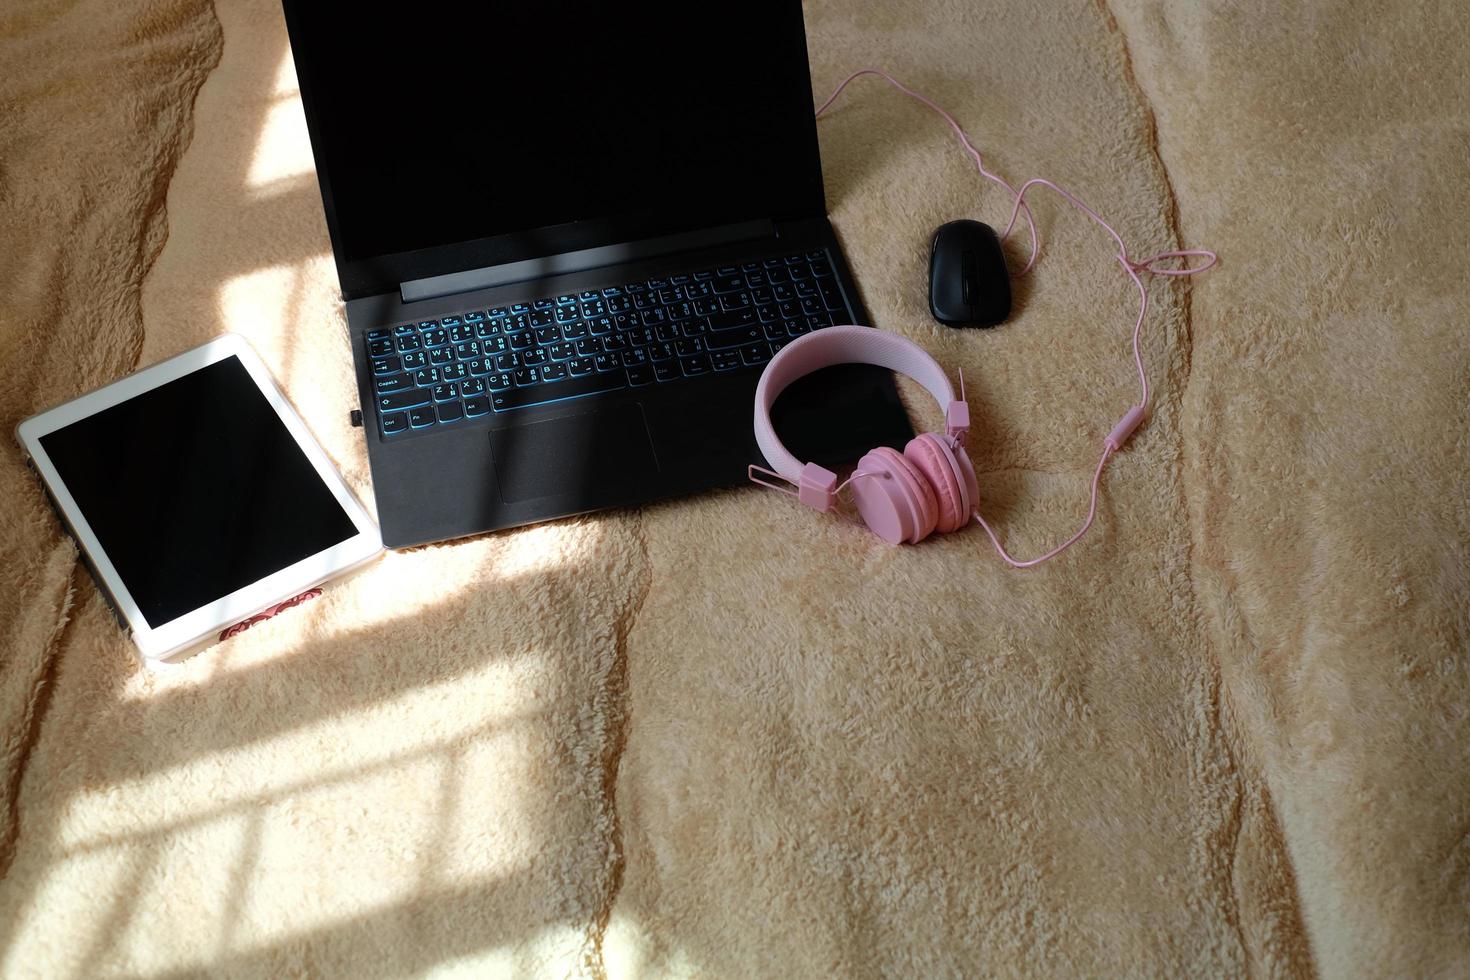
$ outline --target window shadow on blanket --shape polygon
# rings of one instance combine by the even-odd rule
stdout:
[[[0,973],[39,967],[52,976],[405,975],[472,961],[475,973],[563,972],[592,958],[615,884],[609,768],[615,764],[623,647],[618,615],[637,591],[620,561],[638,546],[626,520],[563,523],[393,554],[317,600],[243,634],[160,676],[141,673],[91,581],[78,573],[76,601],[31,769],[19,847],[4,884],[16,914],[0,922]],[[188,294],[166,293],[168,305],[198,314],[170,320],[144,353],[151,360],[248,324],[264,346],[277,330],[284,359],[269,366],[309,420],[341,398],[322,373],[352,374],[335,299],[312,277],[332,264],[278,5],[251,2],[248,13],[226,11],[226,66],[234,62],[239,123],[196,133],[225,226],[206,232],[175,226],[189,273]],[[339,462],[360,432],[318,433]],[[342,363],[322,363],[305,337],[315,332],[334,344]],[[240,47],[259,68],[241,79]]]

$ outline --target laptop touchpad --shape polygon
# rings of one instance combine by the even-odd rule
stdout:
[[[641,406],[635,402],[600,408],[595,412],[530,423],[490,432],[491,446],[500,495],[508,503],[549,496],[575,495],[588,497],[590,503],[612,490],[634,490],[643,484],[658,468]]]

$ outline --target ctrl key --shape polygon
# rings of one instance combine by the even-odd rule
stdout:
[[[395,412],[381,415],[380,420],[382,432],[385,436],[399,433],[404,431],[409,427],[405,412]]]

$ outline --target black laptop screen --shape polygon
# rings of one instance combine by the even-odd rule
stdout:
[[[294,53],[339,263],[576,222],[597,222],[662,234],[754,219],[821,215],[824,211],[801,8],[798,0],[668,5],[577,0],[528,0],[463,4],[427,0],[401,5],[343,5],[286,0]],[[514,259],[557,251],[553,239],[521,236]]]

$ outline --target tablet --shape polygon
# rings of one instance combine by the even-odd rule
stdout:
[[[209,645],[224,631],[363,563],[382,552],[379,532],[242,336],[229,334],[22,422],[16,436],[145,661],[175,661]]]

